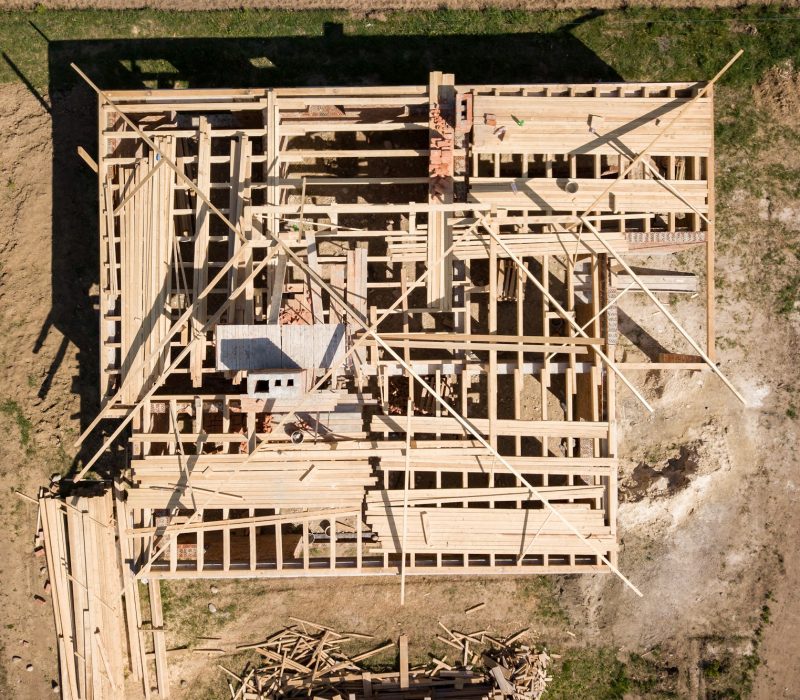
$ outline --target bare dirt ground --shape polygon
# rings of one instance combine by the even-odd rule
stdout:
[[[800,696],[800,656],[797,652],[799,644],[800,601],[797,595],[797,584],[800,579],[800,497],[798,493],[798,432],[793,401],[796,396],[798,334],[800,330],[800,322],[796,312],[783,330],[784,338],[764,353],[762,361],[767,375],[764,386],[770,390],[764,402],[779,400],[773,414],[764,422],[771,437],[760,450],[769,486],[764,489],[765,520],[772,539],[764,546],[773,548],[780,575],[769,577],[772,582],[771,626],[764,638],[762,655],[764,666],[757,680],[754,697],[760,700],[775,698],[791,698]],[[800,70],[789,61],[771,69],[754,91],[754,99],[777,123],[796,127],[800,104]],[[800,205],[796,190],[794,198],[763,191],[759,203],[758,216],[760,221],[790,230],[796,241],[800,228]],[[796,149],[776,149],[775,156],[781,165],[796,169],[800,164],[800,155]],[[789,409],[781,410],[780,399],[791,404]],[[773,366],[775,355],[784,360]],[[759,347],[768,348],[762,341]]]
[[[798,481],[798,314],[775,315],[775,286],[764,244],[778,236],[796,241],[800,204],[779,187],[758,192],[735,186],[719,207],[718,303],[717,330],[721,367],[748,400],[745,408],[712,374],[635,375],[657,412],[651,417],[619,387],[622,461],[620,522],[621,567],[645,594],[639,599],[611,576],[557,578],[558,608],[538,580],[410,581],[407,607],[399,608],[397,583],[380,580],[219,584],[212,594],[209,582],[170,585],[164,595],[171,647],[193,642],[203,636],[218,637],[213,647],[259,639],[293,615],[393,638],[401,628],[420,642],[414,652],[435,651],[436,619],[462,621],[465,607],[487,600],[473,624],[507,631],[531,624],[554,647],[596,644],[617,649],[621,659],[637,655],[651,660],[673,678],[678,698],[720,697],[720,682],[744,692],[755,654],[761,659],[753,695],[760,699],[800,697],[799,599],[794,590],[800,577]],[[0,86],[0,377],[0,512],[4,525],[0,563],[0,696],[24,699],[48,697],[57,672],[51,604],[44,589],[43,560],[32,555],[36,508],[13,492],[33,495],[52,473],[69,468],[82,391],[77,351],[54,326],[48,329],[53,265],[59,275],[73,275],[72,265],[52,258],[51,121],[43,106],[20,84]],[[797,73],[790,64],[767,76],[753,98],[775,121],[796,119]],[[171,660],[172,680],[180,695],[180,680],[196,679],[184,697],[213,698],[214,662],[201,654],[177,653]],[[623,306],[628,331],[636,324],[668,345],[674,334],[654,310],[632,296]],[[793,168],[800,167],[798,151],[777,140],[763,156]],[[674,308],[692,332],[701,335],[697,300],[676,302]],[[75,319],[92,319],[80,272],[76,263]],[[212,600],[219,611],[213,618],[206,610]],[[734,165],[719,159],[718,173]]]
[[[37,507],[19,498],[14,489],[35,496],[39,486],[47,484],[49,475],[65,468],[59,456],[59,445],[77,425],[78,400],[71,391],[77,364],[74,347],[68,349],[44,399],[37,395],[61,343],[57,331],[50,332],[36,353],[37,339],[51,309],[51,183],[52,153],[49,115],[22,85],[3,85],[0,91],[0,131],[2,138],[0,169],[0,378],[0,431],[5,438],[0,442],[0,516],[3,522],[2,549],[0,553],[0,607],[3,612],[0,633],[0,651],[7,698],[43,698],[51,694],[51,682],[58,677],[52,607],[43,587],[47,576],[39,571],[45,559],[32,556]],[[37,602],[33,596],[43,597],[44,604]]]

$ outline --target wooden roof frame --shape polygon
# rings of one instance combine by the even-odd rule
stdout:
[[[181,190],[198,200],[196,205],[181,208],[171,194],[167,210],[169,230],[176,230],[175,221],[179,217],[195,217],[195,234],[189,242],[173,233],[173,245],[163,248],[175,264],[192,256],[180,257],[181,243],[191,242],[196,254],[198,245],[209,246],[221,238],[209,236],[208,213],[216,214],[236,236],[229,237],[229,259],[218,265],[229,277],[238,275],[236,268],[245,267],[242,286],[229,281],[225,303],[231,306],[223,310],[228,316],[244,312],[245,318],[254,318],[251,298],[256,270],[271,269],[280,257],[288,258],[308,276],[309,285],[327,290],[330,306],[329,317],[348,317],[357,322],[372,336],[374,344],[366,343],[366,352],[369,359],[352,364],[354,371],[359,363],[363,371],[359,372],[359,386],[371,376],[381,375],[381,360],[372,361],[387,351],[402,366],[404,374],[422,378],[412,367],[412,349],[432,349],[431,344],[408,339],[395,346],[403,349],[404,360],[375,331],[343,296],[337,299],[338,293],[319,274],[306,266],[310,258],[298,257],[298,251],[303,253],[307,236],[316,233],[316,240],[353,240],[366,233],[367,244],[382,232],[338,225],[342,217],[355,215],[407,215],[409,223],[419,217],[427,220],[427,279],[428,303],[422,313],[436,313],[439,308],[448,309],[441,313],[452,313],[452,272],[447,269],[459,258],[458,246],[453,237],[458,230],[475,235],[475,223],[491,237],[488,255],[490,280],[488,294],[490,301],[489,335],[496,335],[496,276],[501,260],[510,260],[517,268],[517,287],[522,291],[524,277],[535,283],[549,300],[548,307],[559,303],[530,271],[522,259],[509,248],[516,234],[507,234],[504,240],[501,227],[514,218],[508,215],[520,211],[515,216],[524,222],[531,219],[532,214],[542,232],[537,235],[544,241],[547,229],[563,232],[577,240],[572,255],[567,255],[567,267],[574,266],[579,256],[590,260],[599,259],[600,248],[593,249],[577,231],[576,222],[589,229],[600,244],[607,248],[609,245],[601,231],[614,219],[621,230],[620,244],[625,245],[625,234],[631,222],[641,221],[646,234],[650,227],[652,215],[642,207],[643,219],[632,219],[630,213],[610,210],[600,204],[601,194],[590,205],[587,211],[556,211],[544,205],[537,212],[533,201],[517,210],[518,180],[511,180],[511,190],[515,196],[485,204],[454,201],[452,192],[458,182],[471,188],[468,191],[477,191],[466,183],[474,181],[477,187],[488,178],[480,176],[482,150],[476,147],[472,134],[481,115],[474,115],[475,104],[484,105],[483,122],[492,126],[498,123],[491,109],[503,108],[501,123],[494,131],[500,134],[496,151],[513,149],[514,139],[504,136],[513,125],[524,128],[525,119],[510,114],[511,122],[505,108],[512,104],[517,111],[526,109],[525,104],[536,112],[541,104],[546,110],[549,106],[567,105],[567,109],[578,103],[586,114],[588,129],[593,137],[599,137],[598,127],[606,118],[602,114],[593,114],[618,100],[628,111],[629,103],[637,109],[651,109],[654,99],[660,104],[655,120],[645,115],[633,126],[633,130],[655,129],[653,143],[670,129],[661,127],[660,120],[674,110],[682,113],[707,103],[708,114],[713,115],[710,85],[671,84],[637,86],[479,86],[469,88],[456,87],[452,77],[434,73],[428,88],[323,89],[287,89],[287,90],[216,91],[148,91],[146,94],[139,92],[100,93],[101,128],[99,133],[102,145],[99,161],[103,211],[102,221],[106,240],[102,265],[106,282],[105,317],[114,316],[107,311],[112,308],[111,297],[121,298],[120,289],[126,287],[123,279],[117,279],[117,268],[123,274],[118,260],[124,257],[121,234],[117,230],[126,211],[136,209],[136,200],[154,187],[158,188],[158,172],[169,172],[162,166],[165,162],[176,175],[167,187],[179,197]],[[318,162],[321,159],[347,160],[356,157],[367,162],[385,157],[409,159],[418,157],[428,160],[428,179],[423,177],[401,177],[399,186],[421,185],[442,175],[431,176],[434,151],[440,152],[434,163],[439,166],[443,157],[450,171],[446,188],[451,193],[429,195],[429,199],[407,205],[371,202],[363,205],[318,204],[306,202],[306,188],[336,186],[336,178],[291,176],[292,163]],[[208,280],[204,273],[209,259],[195,255],[191,264],[195,297],[199,300],[178,316],[176,324],[165,323],[154,354],[158,366],[146,368],[143,383],[134,383],[133,389],[126,390],[126,381],[118,383],[116,392],[108,388],[113,386],[114,361],[104,367],[105,416],[121,413],[135,422],[139,411],[146,411],[157,400],[164,388],[160,387],[167,369],[165,358],[174,358],[173,346],[183,347],[176,360],[170,363],[170,372],[180,371],[180,363],[190,355],[188,371],[197,389],[203,387],[203,360],[208,344],[214,340],[206,333],[210,330],[198,304],[201,299],[210,299],[208,293],[217,292],[219,282],[225,275],[217,274],[211,284],[202,284]],[[428,148],[338,149],[313,150],[291,147],[292,138],[303,138],[312,132],[324,132],[329,130],[334,133],[427,132]],[[488,395],[497,384],[498,354],[516,349],[517,369],[513,375],[516,382],[523,369],[530,364],[525,362],[526,354],[538,346],[518,342],[523,339],[519,334],[516,344],[506,346],[490,340],[481,345],[466,343],[460,352],[476,352],[470,348],[479,348],[488,353],[488,366],[479,363],[477,372],[486,371]],[[680,180],[674,180],[675,159],[681,156],[666,155],[669,177],[664,178],[649,160],[645,172],[655,171],[655,177],[646,181],[664,184],[667,193],[673,196],[672,207],[686,207],[695,229],[706,223],[706,247],[712,220],[708,215],[708,202],[701,207],[691,204],[675,187],[682,186]],[[263,128],[216,128],[200,112],[207,111],[213,116],[227,111],[234,115],[260,112],[263,116]],[[216,164],[229,164],[231,195],[229,208],[212,204],[211,193],[223,186],[211,183],[210,170]],[[556,364],[574,378],[577,365],[575,358],[580,355],[579,347],[570,342],[555,343],[552,339],[541,364],[550,373],[550,361],[561,352],[569,359],[567,365]],[[593,372],[601,376],[600,385],[611,383],[603,376],[603,365],[615,372],[649,409],[648,404],[599,346],[601,341],[608,347],[608,339],[599,335],[590,355],[596,355]],[[207,158],[208,165],[204,166],[195,155],[171,156],[158,145],[166,140],[197,139],[202,157]],[[169,434],[134,429],[134,444],[146,455]],[[699,161],[713,157],[713,141],[709,140],[704,155],[690,155],[694,175],[706,174],[707,193],[709,180],[713,183],[713,166]],[[427,105],[428,117],[432,120],[443,108],[451,109],[445,120],[451,122],[453,134],[444,134],[422,119],[418,109]],[[338,187],[358,187],[364,179],[364,187],[380,186],[394,183],[391,177],[356,176],[342,179],[346,184]],[[578,152],[569,152],[565,156],[569,168],[568,178],[579,187],[587,185],[578,177]],[[496,406],[490,406],[486,434],[495,445],[500,435],[497,429]],[[211,148],[212,139],[231,139],[231,155],[227,158],[214,153]],[[121,178],[115,185],[113,173],[140,168],[139,180],[133,187],[130,176],[125,187]],[[558,241],[558,233],[554,247],[542,249],[542,260],[555,259],[559,252],[567,252],[563,239]],[[586,333],[575,323],[572,310],[561,309],[561,316],[572,327],[566,337],[574,337],[574,331]],[[188,343],[176,343],[177,333],[190,321],[195,329]],[[389,256],[367,255],[371,264],[391,264],[393,247],[390,240]],[[500,152],[494,153],[494,179],[502,188]],[[256,155],[250,145],[246,154],[243,145],[262,137],[263,156]],[[197,129],[185,129],[179,115],[187,113],[197,122]],[[392,375],[383,371],[382,404],[387,398]],[[626,161],[624,155],[618,157],[630,172],[642,155],[632,151],[633,158]],[[600,175],[604,147],[596,149],[594,175]],[[262,172],[268,173],[260,184],[252,179],[253,167],[262,164]],[[181,262],[175,281],[180,291],[180,275],[186,281],[187,263]],[[266,192],[266,204],[254,204],[254,194],[258,188]],[[461,320],[456,322],[469,334],[469,314],[461,310]],[[289,201],[288,193],[303,188],[299,206]],[[523,165],[530,175],[530,163],[536,161],[536,154],[523,154]],[[141,148],[149,149],[151,165],[149,168],[142,166]],[[545,180],[553,177],[554,160],[545,160]],[[436,400],[446,409],[449,404],[440,400],[438,389],[424,383]],[[597,291],[601,288],[600,265],[593,263]],[[371,111],[383,118],[372,123],[361,117]],[[244,291],[237,296],[245,300],[243,312],[235,310],[239,303],[232,293]],[[441,235],[432,227],[437,220],[447,221]],[[385,239],[403,240],[403,235],[384,231]],[[267,445],[271,441],[256,434],[248,440],[254,445],[260,438]],[[253,257],[259,249],[267,249],[259,264]],[[413,312],[404,301],[405,325]],[[107,348],[103,356],[108,357],[114,342],[101,343]],[[197,163],[194,179],[188,173],[192,163]],[[595,332],[599,331],[601,318],[593,318]],[[527,245],[542,246],[535,235]],[[667,223],[674,226],[678,218],[672,213]],[[124,408],[135,398],[136,411]],[[466,171],[467,158],[472,158],[471,174]],[[184,443],[175,436],[174,447],[176,449]],[[711,125],[705,133],[710,134],[713,128],[713,118],[707,117]],[[130,144],[140,144],[130,157]],[[616,150],[625,153],[625,146],[614,146]],[[394,109],[395,121],[386,118]],[[283,138],[279,133],[282,127],[288,135]],[[482,434],[471,435],[473,439],[482,439]],[[589,155],[583,147],[574,150]],[[606,315],[613,304],[605,304]],[[275,244],[282,249],[276,257]],[[542,322],[549,327],[550,321],[546,317]],[[207,152],[202,156],[204,138]],[[153,345],[152,333],[146,341]],[[708,346],[708,353],[713,354],[713,345]],[[457,364],[441,364],[455,369]],[[225,444],[233,444],[235,439],[223,441]],[[433,236],[444,236],[430,243]],[[595,316],[602,316],[598,305]],[[525,431],[517,435],[518,444]],[[360,280],[369,289],[369,281]],[[188,287],[182,291],[191,297]],[[105,332],[101,336],[104,340],[110,336]],[[281,118],[283,109],[289,117]],[[407,258],[407,265],[417,258]],[[375,310],[369,314],[376,320]],[[616,257],[616,248],[609,248]],[[245,167],[242,162],[250,155]],[[121,391],[127,390],[127,400]],[[210,189],[204,194],[203,185]],[[232,214],[235,206],[239,215]],[[322,258],[330,266],[332,261]],[[536,119],[530,121],[539,127]],[[651,95],[664,95],[655,99]],[[197,438],[200,433],[189,434]],[[574,306],[574,299],[567,303]],[[424,369],[430,370],[430,362]],[[569,216],[574,217],[570,225]],[[593,295],[599,301],[599,294]]]
[[[101,411],[79,438],[79,445],[104,417],[121,420],[74,480],[79,481],[119,436],[129,429],[130,458],[114,470],[113,521],[109,499],[42,500],[48,563],[73,561],[73,552],[108,551],[115,531],[123,580],[97,597],[99,567],[56,567],[56,610],[60,653],[73,692],[119,686],[124,644],[133,674],[149,695],[152,674],[162,698],[170,694],[159,579],[400,576],[402,600],[407,575],[613,572],[641,595],[617,567],[617,477],[616,378],[651,412],[652,408],[628,374],[642,369],[711,370],[743,400],[714,362],[714,194],[713,87],[741,51],[708,83],[459,86],[452,75],[433,72],[426,86],[193,90],[103,91],[75,66],[98,95],[99,129]],[[347,349],[330,368],[305,368],[313,386],[302,397],[248,397],[244,371],[220,371],[212,353],[218,324],[346,324]],[[695,341],[627,260],[641,252],[665,254],[701,245],[706,255],[706,339]],[[697,355],[667,354],[655,361],[616,362],[617,303],[634,288],[646,294]],[[87,636],[71,599],[85,599],[91,615],[107,617],[110,631]],[[148,579],[152,626],[144,631],[138,581]],[[122,640],[120,608],[105,597],[123,598],[128,637]],[[626,288],[615,290],[612,264],[625,272]],[[670,274],[660,275],[658,290],[669,289]],[[684,277],[674,280],[676,292],[688,289]]]

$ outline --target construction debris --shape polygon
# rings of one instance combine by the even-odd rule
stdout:
[[[337,632],[331,628],[306,621],[299,622],[274,634],[261,643],[241,645],[238,650],[255,649],[265,660],[260,666],[245,669],[238,675],[221,666],[222,671],[239,682],[232,690],[233,697],[245,700],[277,700],[281,698],[313,697],[319,700],[360,700],[364,698],[382,698],[388,700],[403,700],[415,698],[445,699],[499,699],[509,697],[519,700],[537,700],[544,692],[551,678],[548,674],[550,657],[545,650],[538,651],[518,642],[528,631],[518,632],[503,640],[489,636],[484,631],[466,634],[446,629],[450,639],[442,640],[459,651],[452,664],[447,663],[447,658],[434,658],[424,666],[408,667],[408,637],[400,636],[399,670],[395,671],[369,671],[360,663],[396,648],[394,643],[382,644],[366,652],[351,655],[343,648],[364,639],[365,635]]]

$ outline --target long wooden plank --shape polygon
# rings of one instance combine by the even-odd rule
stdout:
[[[577,189],[573,192],[567,191],[565,179],[520,179],[509,182],[496,183],[483,181],[471,184],[469,195],[471,201],[514,209],[523,208],[542,211],[562,211],[583,210],[591,205],[595,211],[612,212],[688,212],[692,207],[703,213],[708,212],[708,183],[703,180],[681,181],[670,181],[669,185],[679,194],[679,198],[654,179],[640,179],[624,180],[610,192],[606,192],[608,181],[600,179],[569,178],[570,186]]]
[[[148,584],[152,622],[152,632],[154,648],[157,684],[160,697],[165,698],[170,698],[169,683],[169,675],[167,661],[165,634],[163,627],[164,623],[160,584],[159,580],[149,579]]]
[[[494,487],[492,488],[463,488],[411,489],[408,493],[408,502],[413,505],[437,503],[487,502],[527,500],[536,500],[525,487]],[[554,501],[561,499],[591,499],[601,496],[605,487],[601,485],[588,486],[560,486],[542,487],[538,490],[547,496],[549,500]],[[399,490],[376,490],[367,492],[367,503],[390,504],[395,505],[403,501],[403,492]]]
[[[477,152],[507,153],[511,152],[616,154],[616,150],[609,138],[599,138],[587,128],[590,114],[602,117],[604,131],[617,138],[622,138],[629,147],[641,150],[660,132],[671,113],[685,108],[688,125],[672,125],[664,134],[654,154],[707,155],[711,142],[710,136],[713,131],[713,116],[710,100],[693,101],[689,98],[648,98],[608,99],[589,97],[562,97],[555,99],[543,97],[479,96],[473,101],[476,120],[474,131],[474,147]],[[483,124],[479,121],[486,112],[496,115],[496,125]],[[506,133],[500,139],[499,127],[505,127]]]
[[[194,255],[192,266],[192,299],[194,306],[191,325],[193,332],[202,328],[207,316],[207,297],[201,296],[201,292],[208,286],[208,239],[211,222],[211,214],[207,204],[198,196],[195,202],[195,222]],[[198,133],[198,141],[197,187],[203,192],[210,193],[209,185],[211,181],[211,129],[205,116],[201,115]],[[203,357],[206,349],[198,342],[191,350],[189,365],[191,369],[192,386],[203,386]]]
[[[550,421],[499,419],[495,422],[498,434],[565,437],[607,437],[609,423],[601,421],[595,422]],[[459,434],[464,432],[463,426],[451,417],[429,417],[415,416],[410,421],[412,430],[416,433]],[[373,431],[383,429],[393,432],[405,432],[406,428],[404,418],[377,414],[371,417]],[[471,418],[470,422],[475,428],[483,433],[488,434],[490,427],[488,419]]]

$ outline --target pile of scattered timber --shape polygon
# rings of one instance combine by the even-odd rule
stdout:
[[[350,656],[342,648],[350,643],[372,637],[355,633],[339,633],[328,627],[291,617],[297,623],[272,635],[262,643],[239,646],[238,650],[255,649],[264,659],[263,665],[248,669],[240,676],[223,667],[227,675],[237,681],[228,683],[233,700],[271,700],[300,697],[330,700],[361,700],[365,698],[381,698],[386,700],[463,699],[500,700],[507,697],[516,700],[539,700],[551,678],[547,672],[551,657],[547,653],[519,643],[529,630],[523,630],[503,640],[494,638],[482,631],[468,634],[452,631],[440,624],[449,636],[437,638],[458,650],[457,658],[449,665],[446,656],[419,667],[409,667],[408,639],[404,634],[399,641],[399,671],[369,672],[358,663],[396,647],[394,643],[380,645],[368,651]]]
[[[264,659],[264,664],[247,672],[239,679],[241,684],[237,692],[232,692],[234,697],[246,700],[265,700],[273,698],[309,697],[329,698],[342,696],[334,690],[337,686],[351,684],[361,673],[358,662],[393,648],[394,644],[390,643],[351,657],[342,651],[342,646],[357,639],[371,639],[369,635],[353,633],[340,634],[330,628],[297,619],[297,624],[277,632],[258,644],[239,646],[238,650],[255,649]]]
[[[129,502],[133,507],[194,508],[194,502],[205,503],[206,507],[236,506],[237,501],[258,508],[360,508],[365,488],[376,484],[367,456],[341,460],[336,450],[318,449],[312,443],[307,450],[261,450],[248,457],[234,454],[198,455],[158,455],[132,460],[132,479],[137,487],[129,491]]]
[[[62,699],[81,700],[85,698],[117,698],[123,696],[126,655],[122,595],[119,572],[121,566],[116,549],[111,495],[109,491],[102,497],[71,497],[63,500],[46,495],[39,499],[39,514],[50,585],[57,637]]]
[[[446,659],[433,659],[435,666],[429,672],[432,677],[445,676],[449,673],[463,671],[481,675],[485,693],[482,697],[499,700],[508,697],[518,700],[539,700],[552,678],[547,671],[552,657],[544,650],[538,651],[520,641],[528,635],[529,629],[524,629],[502,639],[489,635],[486,630],[466,634],[446,628],[440,621],[439,625],[446,633],[448,637],[436,636],[439,640],[460,651],[460,661],[453,667],[446,664]],[[431,698],[440,697],[434,693]]]
[[[546,689],[548,683],[551,679],[547,670],[550,663],[550,656],[544,651],[538,652],[525,645],[516,647],[505,646],[482,653],[482,658],[496,683],[502,697],[510,696],[518,698],[540,698]]]
[[[548,510],[464,507],[460,508],[444,508],[430,507],[430,501],[467,503],[476,499],[506,501],[530,498],[523,488],[438,489],[409,489],[409,503],[407,508],[404,539],[402,490],[369,490],[366,500],[366,522],[378,536],[374,551],[396,553],[404,551],[426,553],[492,552],[496,554],[513,554],[521,558],[532,552],[554,554],[563,553],[586,554],[592,551]],[[605,551],[615,548],[615,538],[603,521],[604,513],[585,503],[558,503],[553,506],[585,536]],[[550,498],[581,493],[563,488],[562,492],[545,490]],[[586,487],[587,495],[597,493]]]

